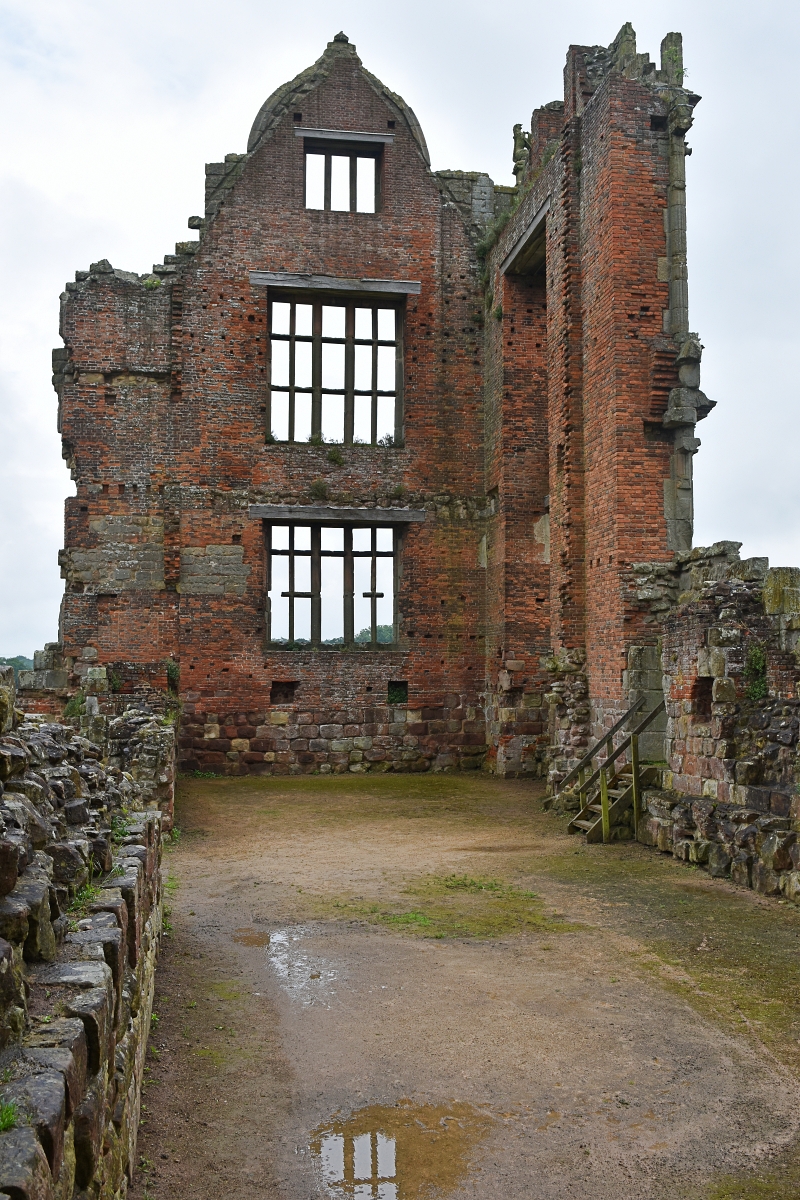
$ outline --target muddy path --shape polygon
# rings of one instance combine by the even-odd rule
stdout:
[[[643,1197],[778,1198],[800,1195],[800,1164],[794,1147],[800,1133],[800,912],[746,893],[637,846],[587,847],[566,835],[530,786],[480,777],[383,777],[351,779],[183,780],[178,801],[179,842],[166,856],[172,928],[161,959],[133,1200],[349,1197],[400,1200],[430,1197],[626,1200]]]

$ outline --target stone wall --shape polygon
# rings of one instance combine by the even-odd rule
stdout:
[[[800,896],[800,847],[796,844],[800,823],[800,747],[797,740],[800,723],[800,666],[796,653],[800,631],[800,569],[768,569],[765,559],[740,564],[732,557],[726,569],[719,565],[709,580],[696,579],[684,602],[667,615],[663,625],[663,668],[668,717],[663,791],[648,793],[648,813],[639,832],[640,840],[685,860],[707,865],[711,873],[772,895]]]
[[[133,1175],[141,1088],[162,919],[161,849],[162,813],[153,805],[159,786],[153,759],[167,753],[173,731],[137,709],[111,721],[84,711],[81,733],[42,714],[24,714],[12,705],[0,728],[0,1098],[7,1127],[0,1135],[0,1194],[21,1200],[119,1200]],[[107,746],[83,735],[93,729],[110,734]],[[14,687],[3,674],[1,696]]]
[[[369,772],[480,769],[487,749],[482,709],[464,703],[462,697],[447,695],[443,705],[415,708],[405,705],[388,705],[383,697],[354,700],[345,707],[330,701],[327,709],[307,710],[300,704],[281,704],[250,712],[207,712],[198,702],[185,702],[179,740],[179,762],[184,771],[198,770],[228,775]]]

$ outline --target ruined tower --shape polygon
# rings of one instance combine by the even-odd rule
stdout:
[[[485,762],[500,772],[543,774],[556,744],[568,762],[591,731],[627,705],[629,654],[655,640],[631,591],[634,563],[668,561],[691,545],[693,425],[711,406],[699,388],[700,343],[687,324],[684,141],[698,97],[684,89],[680,35],[668,34],[656,69],[626,25],[610,47],[570,47],[563,99],[534,111],[530,132],[514,131],[515,188],[496,187],[486,174],[433,170],[414,111],[363,67],[352,44],[339,33],[314,65],[272,95],[257,114],[245,152],[206,167],[206,212],[188,222],[200,234],[141,277],[100,262],[77,274],[62,298],[63,348],[53,353],[60,427],[78,493],[66,506],[61,652],[75,683],[99,665],[122,696],[172,686],[180,692],[183,766],[234,774],[476,768]]]

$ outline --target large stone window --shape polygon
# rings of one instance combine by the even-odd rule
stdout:
[[[270,642],[284,647],[319,646],[366,647],[391,644],[395,641],[395,564],[400,533],[389,527],[311,523],[302,524],[288,523],[265,524],[268,558],[268,625]]]
[[[401,421],[399,405],[402,377],[401,308],[390,302],[371,303],[364,299],[297,299],[272,296],[269,307],[271,367],[268,427],[273,441],[392,445],[399,440]]]

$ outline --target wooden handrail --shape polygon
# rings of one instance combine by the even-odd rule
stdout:
[[[631,738],[640,734],[665,708],[665,701],[663,700],[646,715],[644,719],[623,741],[611,755],[607,757],[594,773],[581,787],[581,793],[585,792],[600,776],[601,771],[606,770],[631,744]]]
[[[641,696],[588,752],[578,763],[556,786],[556,793],[568,785],[592,760],[601,748],[614,736],[630,717],[640,709],[645,702],[647,696]]]

